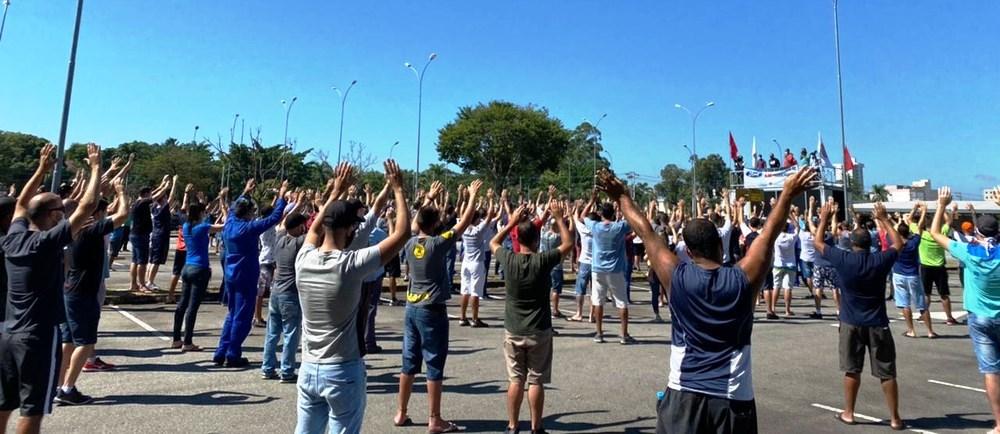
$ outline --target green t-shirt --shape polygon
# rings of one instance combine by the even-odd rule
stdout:
[[[505,272],[505,287],[506,291],[504,328],[513,335],[524,336],[537,335],[552,328],[549,298],[551,271],[562,259],[558,249],[535,254],[516,254],[507,248],[499,248],[495,256]]]
[[[929,231],[920,231],[918,225],[914,223],[909,225],[911,233],[920,233],[921,239],[918,249],[920,264],[926,266],[930,266],[941,267],[945,265],[945,249],[938,245]],[[942,233],[947,234],[950,232],[950,228],[946,223],[942,227]]]

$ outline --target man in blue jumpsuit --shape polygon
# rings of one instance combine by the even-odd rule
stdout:
[[[260,270],[258,261],[259,251],[258,239],[263,232],[280,222],[286,204],[284,197],[288,183],[284,180],[278,193],[278,199],[270,215],[255,220],[256,208],[249,194],[256,188],[255,179],[250,179],[247,183],[243,194],[232,203],[223,231],[223,238],[226,248],[226,255],[224,272],[228,299],[228,313],[225,319],[218,346],[213,358],[215,364],[230,367],[244,367],[249,365],[249,361],[242,356],[242,344],[250,332]]]

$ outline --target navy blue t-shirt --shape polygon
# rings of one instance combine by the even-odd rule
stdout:
[[[734,400],[753,400],[751,353],[750,347],[753,323],[754,291],[746,274],[738,267],[724,266],[714,270],[704,269],[693,263],[682,262],[674,270],[670,284],[670,311],[673,319],[669,387],[674,390],[689,391]]]
[[[31,230],[25,217],[14,219],[8,232],[0,244],[5,254],[5,263],[8,279],[8,302],[4,330],[10,333],[23,333],[50,330],[65,320],[63,289],[63,248],[73,241],[71,229],[68,220],[63,220],[51,229],[44,231]]]
[[[904,244],[902,251],[900,251],[898,258],[893,268],[893,273],[899,274],[905,276],[919,276],[919,257],[918,248],[921,240],[921,236],[911,236]]]
[[[840,317],[841,322],[854,326],[869,327],[886,327],[889,323],[885,306],[885,282],[898,256],[898,252],[894,248],[884,252],[872,253],[868,251],[858,252],[841,250],[837,248],[826,247],[822,256],[836,269],[841,296]]]
[[[825,259],[822,255],[816,255],[814,266],[823,267],[830,267],[832,266],[829,261]],[[832,235],[827,232],[824,236],[824,244],[829,248],[834,248],[834,241]]]

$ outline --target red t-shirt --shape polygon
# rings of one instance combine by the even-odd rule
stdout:
[[[183,231],[181,230],[182,231],[178,231],[178,233],[176,245],[176,250],[179,251],[186,251],[186,243],[183,235]]]
[[[794,166],[797,164],[797,160],[795,158],[792,154],[786,154],[785,157],[785,166],[786,168]]]
[[[516,227],[510,233],[509,235],[511,239],[512,243],[513,251],[515,253],[520,253],[520,245],[518,241],[518,235]],[[540,230],[541,230],[544,222],[539,218],[537,218],[531,222]]]

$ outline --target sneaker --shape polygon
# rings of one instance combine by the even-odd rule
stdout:
[[[297,383],[298,378],[297,374],[292,374],[287,376],[283,375],[282,375],[280,379],[280,383],[287,384],[292,384]]]
[[[463,319],[459,321],[459,326],[463,327],[467,327],[470,326],[470,321],[469,323],[468,319]]]
[[[638,341],[629,335],[624,335],[626,336],[621,337],[619,341],[620,345],[631,345],[636,344],[639,342]]]
[[[653,321],[655,323],[663,323],[664,321],[661,316],[660,314],[656,314]]]
[[[474,328],[487,328],[490,326],[489,325],[481,320],[476,319],[472,324],[471,327]]]
[[[63,405],[80,405],[89,403],[94,400],[92,397],[83,394],[75,387],[68,392],[65,392],[61,387],[58,391],[55,401]]]
[[[275,372],[273,371],[269,371],[271,372],[262,372],[261,377],[261,379],[266,380],[274,380],[279,379],[279,375]]]
[[[225,367],[236,368],[240,368],[249,366],[250,364],[249,360],[244,357],[236,359],[226,359],[224,365]]]
[[[823,315],[819,312],[814,312],[808,315],[808,317],[811,319],[822,319],[823,317]]]
[[[266,327],[266,321],[262,320],[254,319],[252,323],[254,327],[258,328],[262,328]]]
[[[605,341],[602,334],[598,333],[596,333],[593,339],[594,342],[597,343],[605,343]]]
[[[507,427],[504,432],[504,434],[519,434],[519,430],[520,429]]]
[[[83,372],[99,372],[110,371],[114,370],[116,366],[112,364],[105,363],[101,359],[97,358],[93,362],[88,360],[82,369]]]
[[[775,320],[779,319],[779,316],[773,313],[767,313],[766,315],[766,319],[771,320]]]

